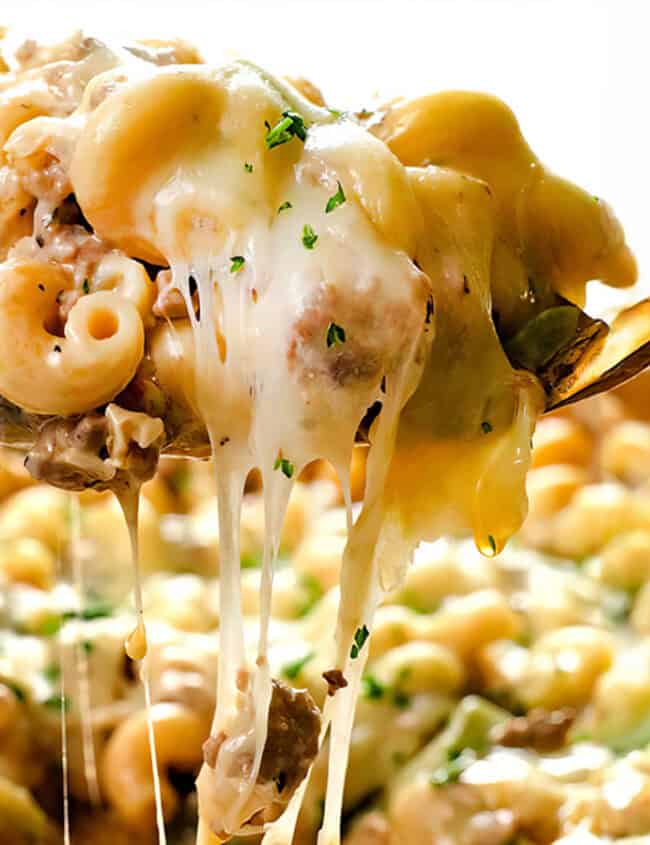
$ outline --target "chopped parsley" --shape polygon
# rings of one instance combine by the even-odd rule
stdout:
[[[274,470],[280,469],[285,476],[289,479],[293,477],[294,471],[294,467],[293,463],[289,460],[279,455],[274,464]]]
[[[494,539],[493,535],[489,534],[488,537],[488,541],[492,552],[496,554],[496,550],[497,550],[495,538]]]
[[[63,613],[62,620],[67,621],[73,619],[78,619],[88,621],[112,616],[114,608],[108,602],[102,601],[96,601],[79,611],[71,610]]]
[[[230,257],[231,264],[230,269],[230,273],[235,273],[240,271],[243,267],[245,263],[245,259],[242,255],[238,255]]]
[[[107,602],[98,601],[93,604],[90,604],[80,612],[79,617],[84,620],[91,620],[113,616],[113,607]]]
[[[303,574],[300,579],[300,585],[304,590],[306,594],[306,599],[304,603],[297,613],[298,617],[301,618],[308,614],[314,606],[323,596],[323,590],[321,584],[313,575],[307,574]]]
[[[328,108],[328,112],[333,116],[338,119],[344,116],[345,112],[332,108]]]
[[[302,116],[292,111],[284,111],[281,118],[272,128],[266,120],[265,125],[267,132],[265,140],[268,149],[270,150],[289,141],[294,137],[298,138],[304,143],[306,139],[306,128],[304,120]]]
[[[81,642],[81,647],[87,656],[91,654],[94,650],[95,646],[93,642],[89,640],[85,640]]]
[[[24,702],[26,699],[26,695],[24,690],[19,685],[12,681],[3,679],[0,683],[1,683],[9,689],[10,689],[16,698],[20,702]]]
[[[281,672],[284,676],[290,680],[296,679],[300,674],[305,665],[315,656],[315,652],[311,651],[301,658],[282,667]]]
[[[61,672],[60,666],[57,664],[50,664],[45,668],[43,673],[46,679],[51,682],[54,682],[59,679]]]
[[[363,694],[366,699],[377,700],[383,698],[386,691],[386,687],[371,674],[365,674],[362,679],[362,684]]]
[[[245,162],[244,164],[244,168],[247,173],[252,173],[253,171],[253,166],[250,162]]]
[[[364,623],[362,626],[355,631],[350,653],[351,659],[356,659],[358,656],[369,636],[369,630]]]
[[[67,711],[69,708],[69,701],[67,697],[60,694],[46,698],[42,703],[45,708],[53,710],[60,709]]]
[[[458,782],[463,772],[472,764],[476,761],[477,757],[476,752],[471,749],[467,748],[460,751],[454,750],[449,751],[447,757],[447,762],[435,770],[431,778],[431,785],[439,787]]]
[[[89,282],[87,278],[83,280],[82,290],[84,294],[88,294],[89,292]]]
[[[51,637],[56,635],[59,631],[63,621],[63,617],[56,615],[58,616],[52,616],[42,621],[35,633],[38,635],[44,637]]]
[[[256,569],[260,568],[262,563],[261,558],[259,554],[242,554],[240,560],[240,564],[242,569]]]
[[[485,420],[481,422],[481,428],[484,434],[488,434],[492,432],[493,428],[492,424],[489,421]]]
[[[291,203],[292,202],[286,201],[279,206],[278,210],[278,214],[293,207]]]
[[[338,187],[336,193],[329,198],[325,208],[325,212],[329,213],[335,210],[339,206],[346,202],[346,198],[340,181],[336,181]]]
[[[344,329],[336,323],[332,322],[328,326],[326,338],[327,347],[330,348],[335,345],[344,343],[346,339],[346,334]]]
[[[303,227],[302,238],[302,242],[305,248],[310,250],[314,249],[316,243],[318,239],[318,235],[317,235],[311,225],[305,224]]]
[[[411,702],[411,696],[407,693],[402,690],[396,689],[392,696],[392,701],[395,707],[399,709],[405,709],[409,707]]]

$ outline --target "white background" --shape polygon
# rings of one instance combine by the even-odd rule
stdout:
[[[17,26],[25,34],[47,35],[80,27],[99,37],[130,39],[136,36],[178,36],[196,42],[206,57],[217,61],[243,55],[276,72],[307,76],[321,87],[332,107],[372,105],[373,98],[425,92],[445,88],[475,88],[497,93],[514,108],[531,145],[546,164],[612,203],[628,232],[629,241],[637,253],[644,282],[650,290],[650,223],[646,206],[650,183],[647,160],[650,153],[650,28],[646,25],[650,4],[644,0],[411,0],[178,0],[174,3],[161,0],[0,0],[0,23]]]

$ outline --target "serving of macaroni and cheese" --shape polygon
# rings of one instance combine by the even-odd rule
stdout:
[[[312,83],[276,77],[246,61],[213,69],[184,43],[148,41],[115,47],[77,33],[54,47],[26,41],[0,69],[0,673],[0,842],[4,845],[182,845],[253,841],[271,845],[643,845],[650,835],[650,428],[647,374],[628,381],[650,358],[650,299],[629,307],[609,324],[584,312],[587,282],[627,288],[636,282],[636,263],[610,206],[545,168],[525,141],[513,112],[494,96],[464,92],[441,93],[350,114],[328,107]]]

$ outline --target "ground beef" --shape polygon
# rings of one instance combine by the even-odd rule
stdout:
[[[348,684],[348,683],[340,669],[333,669],[322,673],[322,676],[328,685],[328,696],[334,696],[334,695],[338,689],[345,688]]]
[[[267,739],[261,762],[259,777],[260,781],[274,781],[281,798],[288,799],[305,777],[310,766],[318,752],[321,723],[320,712],[307,690],[297,690],[274,678],[269,714]]]
[[[134,443],[129,444],[128,469],[118,469],[111,463],[107,445],[109,430],[108,422],[104,415],[93,412],[80,417],[52,419],[44,424],[39,431],[35,441],[25,460],[25,466],[33,477],[64,489],[78,491],[90,488],[100,490],[109,489],[117,491],[148,480],[153,477],[157,464],[159,452],[157,447],[143,449]]]
[[[530,748],[541,753],[551,752],[561,749],[566,743],[567,734],[575,719],[576,713],[572,708],[566,708],[550,711],[540,708],[535,708],[525,716],[517,717],[495,728],[492,733],[491,738],[497,744],[508,747]]]

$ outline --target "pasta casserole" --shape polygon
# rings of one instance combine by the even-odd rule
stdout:
[[[449,91],[353,114],[329,108],[311,82],[280,79],[246,61],[214,69],[185,44],[149,41],[117,48],[78,34],[53,48],[26,41],[0,71],[0,442],[22,453],[32,484],[7,452],[5,503],[0,522],[7,596],[2,699],[9,748],[0,787],[8,836],[39,843],[58,835],[47,815],[47,762],[63,746],[63,841],[124,837],[181,837],[195,774],[199,845],[257,836],[267,845],[341,843],[343,821],[348,843],[578,843],[643,835],[649,831],[646,744],[645,686],[621,694],[631,713],[612,715],[608,689],[645,677],[641,604],[645,580],[647,423],[638,421],[624,386],[610,404],[596,393],[620,385],[643,368],[650,355],[650,302],[637,301],[608,324],[584,312],[586,282],[630,288],[637,266],[609,205],[546,169],[528,146],[510,109],[493,96]],[[534,439],[530,518],[508,550],[526,515],[526,481]],[[78,812],[71,831],[70,802],[96,807]],[[44,788],[43,808],[24,790]],[[592,426],[589,415],[603,412],[609,423]]]

